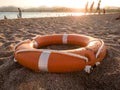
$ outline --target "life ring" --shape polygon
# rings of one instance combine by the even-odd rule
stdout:
[[[28,68],[36,71],[40,71],[57,72],[66,72],[79,71],[84,69],[89,73],[91,67],[100,63],[104,58],[106,54],[106,46],[105,46],[103,41],[99,39],[88,36],[75,34],[56,34],[54,35],[48,35],[38,36],[32,39],[26,40],[19,43],[14,47],[14,55],[15,61]],[[52,45],[54,44],[68,44],[79,45],[80,47],[81,48],[70,50],[60,50],[62,51],[50,50],[39,49],[37,48],[41,48],[44,46]]]

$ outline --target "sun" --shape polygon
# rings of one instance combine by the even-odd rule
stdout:
[[[79,0],[72,0],[74,1],[71,0],[71,2],[66,3],[66,6],[72,8],[84,8],[85,6],[85,0],[82,1],[82,0],[77,1]]]

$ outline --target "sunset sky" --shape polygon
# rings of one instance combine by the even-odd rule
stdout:
[[[94,7],[95,6],[96,6],[98,2],[98,0],[4,0],[0,0],[0,7],[3,6],[14,6],[26,8],[33,7],[46,6],[50,7],[57,6],[61,6],[75,8],[84,8],[86,2],[88,1],[89,3],[89,5],[94,1],[95,3]],[[120,0],[101,0],[101,7],[110,6],[116,6],[120,7]]]

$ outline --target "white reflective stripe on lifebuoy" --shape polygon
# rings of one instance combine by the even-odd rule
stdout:
[[[67,39],[68,41],[67,37],[68,39],[68,34],[63,34],[63,36],[62,40],[63,44],[67,44]]]
[[[49,57],[51,53],[52,52],[47,51],[43,51],[40,56],[39,59],[38,63],[38,67],[40,71],[48,71],[48,63]]]

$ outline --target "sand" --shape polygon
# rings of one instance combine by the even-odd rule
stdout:
[[[115,20],[115,18],[120,14],[109,14],[105,15],[90,15],[74,17],[70,16],[66,17],[44,18],[28,19],[24,19],[4,20],[0,20],[0,90],[120,90],[120,20]],[[67,73],[59,73],[61,74],[53,73],[41,72],[37,73],[26,68],[22,66],[17,63],[13,62],[13,48],[15,44],[23,40],[31,38],[37,35],[56,34],[62,34],[64,33],[77,34],[81,34],[88,35],[94,37],[103,39],[107,47],[107,54],[105,58],[98,67],[94,68],[90,74],[85,73],[87,72],[82,71]],[[45,48],[52,49],[66,49],[73,48],[73,46],[59,46],[52,45],[54,46],[49,46]]]

